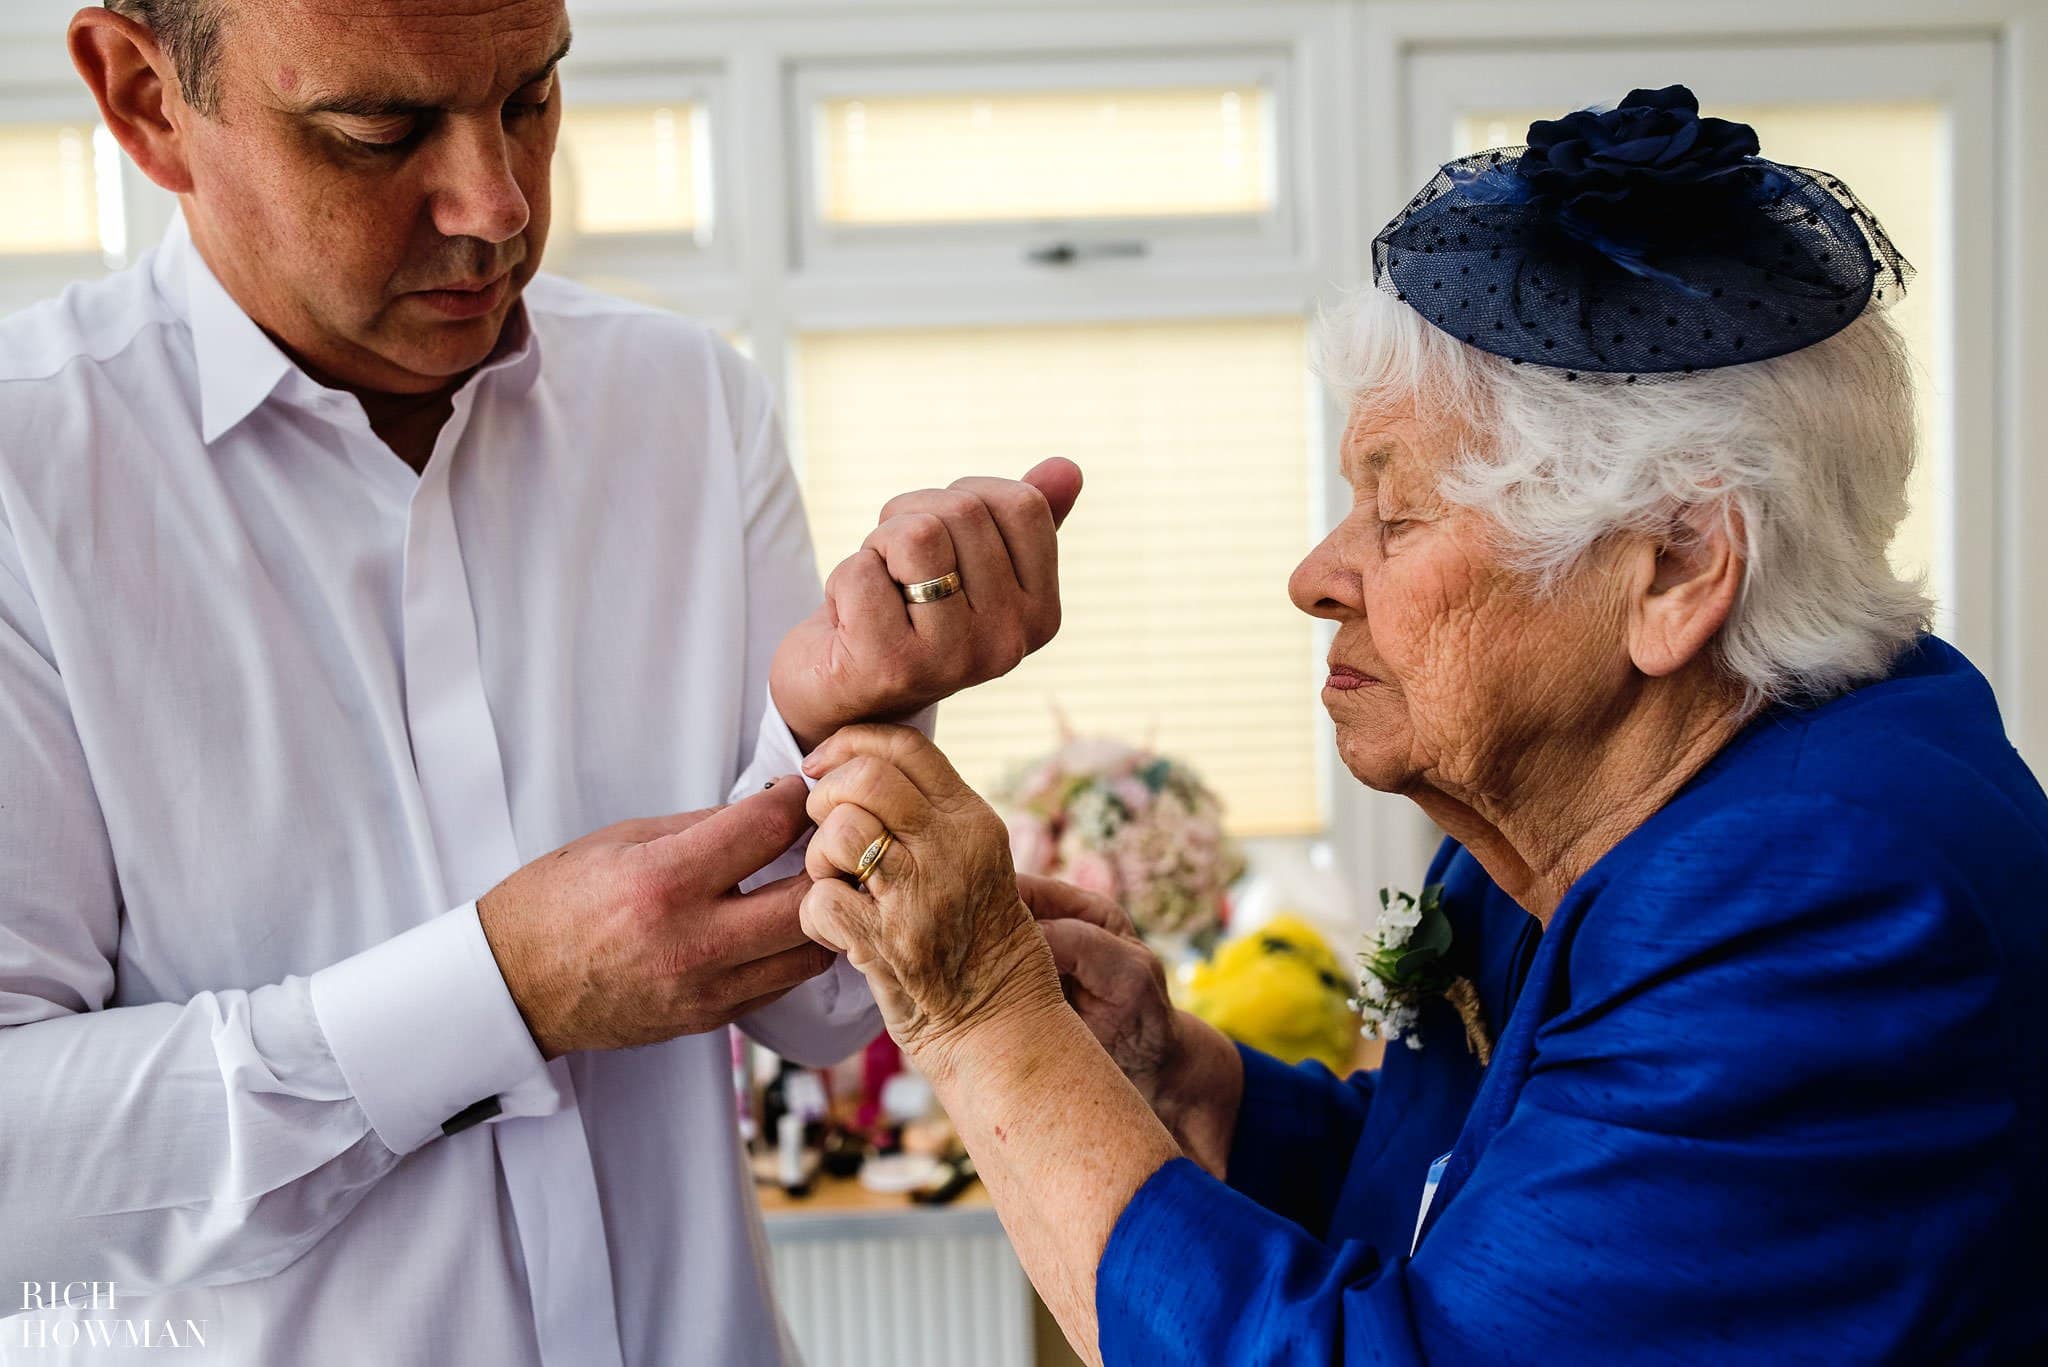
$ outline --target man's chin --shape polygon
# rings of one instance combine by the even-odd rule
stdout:
[[[505,322],[501,316],[434,325],[431,330],[408,330],[408,335],[381,349],[384,361],[394,369],[416,379],[423,393],[480,367],[493,354]]]

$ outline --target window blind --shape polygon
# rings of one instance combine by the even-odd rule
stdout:
[[[1318,662],[1311,620],[1290,606],[1285,582],[1313,540],[1310,486],[1315,397],[1308,377],[1304,320],[1278,319],[814,333],[799,338],[793,404],[803,489],[825,569],[859,547],[889,496],[973,473],[1015,477],[1048,455],[1066,455],[1084,468],[1088,486],[1061,536],[1064,624],[1058,639],[1009,676],[953,700],[942,710],[940,745],[979,790],[1056,743],[1061,717],[1076,731],[1148,743],[1193,763],[1224,798],[1233,831],[1248,836],[1318,831],[1323,821],[1316,776]]]

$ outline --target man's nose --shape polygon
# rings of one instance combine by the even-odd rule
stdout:
[[[463,120],[451,128],[439,179],[429,204],[434,226],[444,237],[471,237],[498,244],[522,233],[530,219],[530,204],[513,171],[510,143],[498,120]]]

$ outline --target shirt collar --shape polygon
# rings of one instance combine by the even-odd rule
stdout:
[[[253,412],[294,367],[289,359],[235,303],[196,249],[182,214],[175,215],[167,230],[155,269],[166,299],[182,303],[192,334],[201,405],[202,437],[209,445]]]
[[[202,439],[209,445],[244,420],[290,379],[287,389],[309,397],[333,392],[304,373],[235,302],[196,248],[181,212],[169,224],[155,267],[160,290],[175,305],[181,302],[192,334],[201,405]],[[539,343],[523,299],[513,312],[490,356],[464,386],[466,390],[492,374],[510,397],[529,390],[538,373]]]

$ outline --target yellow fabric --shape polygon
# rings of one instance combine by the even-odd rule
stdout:
[[[1257,930],[1222,944],[1211,961],[1196,966],[1189,984],[1189,1009],[1232,1039],[1292,1064],[1314,1058],[1340,1074],[1348,1070],[1358,1038],[1359,1022],[1348,1003],[1354,976],[1315,929],[1297,917],[1282,914]]]

